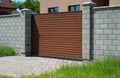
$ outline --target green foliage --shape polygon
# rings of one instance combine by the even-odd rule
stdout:
[[[12,1],[12,3],[16,8],[20,8],[21,7],[22,9],[22,2],[18,2]]]
[[[14,5],[18,8],[26,8],[31,9],[31,10],[36,12],[39,13],[40,9],[40,4],[39,0],[27,0],[24,2],[16,2],[14,1],[12,2],[13,4]]]
[[[64,66],[59,69],[58,69],[55,71],[51,72],[47,72],[39,75],[23,76],[20,78],[120,78],[120,59],[105,59],[103,60],[102,60],[95,62],[85,64],[81,65],[71,66]]]
[[[12,49],[14,48],[8,47],[2,47],[4,46],[0,47],[0,56],[11,56],[16,54],[14,50]]]
[[[0,78],[12,78],[14,77],[4,75],[0,75]]]

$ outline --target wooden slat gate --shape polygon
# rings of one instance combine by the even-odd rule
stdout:
[[[62,58],[77,59],[81,59],[82,57],[82,13],[81,11],[79,12],[66,12],[60,13],[44,14],[32,15],[32,54],[39,54],[37,55],[41,56],[55,57]]]

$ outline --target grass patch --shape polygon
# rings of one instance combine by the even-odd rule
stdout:
[[[23,76],[20,78],[120,78],[120,59],[113,58],[111,59],[107,59],[101,60],[86,64],[83,64],[81,67],[80,65],[72,66],[68,65],[70,66],[63,66],[59,69],[55,70],[57,71],[48,72],[38,75]]]
[[[14,78],[10,76],[2,75],[0,74],[0,78]]]
[[[0,46],[0,56],[12,56],[16,54],[14,50],[12,50],[14,49],[10,47],[6,47]]]

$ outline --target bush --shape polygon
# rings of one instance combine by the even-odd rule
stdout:
[[[12,49],[14,48],[8,47],[2,47],[4,46],[0,47],[0,56],[12,56],[16,54],[14,50]]]

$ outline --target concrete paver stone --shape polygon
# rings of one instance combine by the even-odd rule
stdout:
[[[82,64],[82,62],[80,61],[73,61],[69,60],[57,59],[49,58],[37,57],[33,57],[17,56],[11,56],[7,57],[0,57],[0,74],[13,76],[14,77],[16,78],[22,75],[38,74],[43,73],[46,71],[51,71],[57,69],[63,65],[70,64]]]

